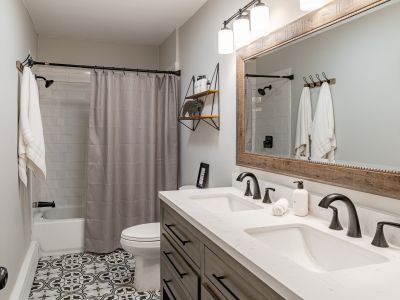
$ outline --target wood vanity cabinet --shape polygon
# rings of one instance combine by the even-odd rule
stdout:
[[[244,299],[253,300],[279,300],[284,299],[264,283],[195,228],[181,216],[161,200],[161,267],[161,294],[163,300],[199,300],[221,300],[225,299],[232,300]]]

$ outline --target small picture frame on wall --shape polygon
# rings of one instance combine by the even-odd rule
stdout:
[[[203,163],[203,161],[200,165],[197,181],[196,186],[199,188],[205,188],[208,180],[209,168],[209,164]]]

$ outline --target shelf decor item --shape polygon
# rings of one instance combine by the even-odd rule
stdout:
[[[219,62],[214,71],[211,81],[207,86],[207,90],[196,93],[195,90],[196,80],[195,76],[192,76],[183,102],[179,111],[178,122],[192,131],[195,131],[200,123],[202,121],[214,128],[218,130],[220,129],[220,120],[219,122],[220,115],[219,92]]]
[[[197,180],[196,187],[201,188],[205,188],[208,180],[209,168],[209,164],[201,162],[200,166]]]

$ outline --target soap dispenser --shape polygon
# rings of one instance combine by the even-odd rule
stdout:
[[[309,210],[308,206],[309,198],[308,191],[304,189],[304,186],[303,181],[296,181],[297,185],[297,189],[293,191],[293,195],[292,196],[294,213],[296,216],[300,216],[303,217],[308,215],[308,210]]]

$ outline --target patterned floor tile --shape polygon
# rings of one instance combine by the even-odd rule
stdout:
[[[160,291],[136,291],[133,285],[133,281],[135,269],[135,261],[133,256],[123,250],[118,250],[112,253],[104,255],[100,255],[88,253],[70,254],[41,258],[38,265],[30,294],[29,300],[160,300]]]

